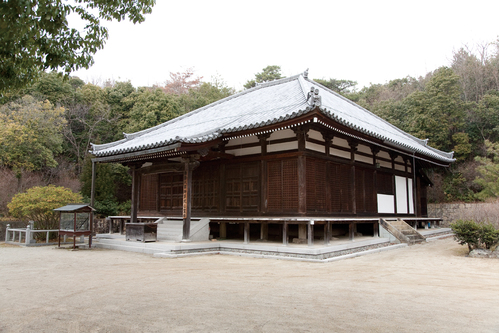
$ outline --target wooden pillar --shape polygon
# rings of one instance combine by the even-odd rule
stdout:
[[[220,233],[219,237],[225,239],[227,238],[226,227],[226,222],[220,222]]]
[[[330,156],[330,148],[332,144],[333,138],[334,140],[334,135],[328,132],[321,132],[322,136],[325,142],[325,152],[326,156]]]
[[[306,199],[306,157],[304,156],[298,156],[298,213],[304,215],[305,215],[307,210]]]
[[[283,245],[286,246],[288,245],[288,238],[287,234],[288,228],[288,222],[284,222],[283,225]]]
[[[352,241],[354,240],[354,224],[355,224],[354,222],[350,222],[349,225],[349,240]]]
[[[308,224],[308,246],[313,246],[314,244],[314,221],[310,221]]]
[[[244,225],[244,244],[248,244],[249,243],[250,233],[250,224],[249,222],[245,222]]]
[[[261,224],[260,235],[260,239],[264,240],[268,240],[268,223],[266,222],[262,222]]]
[[[139,186],[139,176],[136,169],[138,169],[133,164],[130,168],[132,175],[132,188],[131,209],[131,223],[137,223],[138,198]]]
[[[91,189],[91,199],[90,206],[93,207],[94,207],[95,199],[95,188],[96,170],[96,163],[93,159],[92,161],[92,170]]]
[[[260,195],[261,200],[260,204],[262,213],[267,213],[267,190],[268,186],[267,167],[267,161],[262,159],[260,170],[261,180],[260,185],[261,183],[260,191],[261,189],[261,197]],[[270,137],[271,133],[265,133],[263,134],[257,135],[258,140],[259,138],[261,149],[261,155],[264,156],[267,154],[267,139]]]
[[[351,149],[350,154],[350,161],[352,165],[351,168],[351,196],[352,210],[353,214],[357,214],[356,199],[357,195],[361,195],[357,193],[356,192],[356,175],[354,161],[355,163],[355,153],[357,150],[358,142],[352,139],[348,139],[348,143]]]
[[[307,239],[307,225],[303,224],[298,224],[298,238],[303,240]]]
[[[374,222],[373,225],[373,237],[379,237],[379,222]]]
[[[330,235],[331,229],[331,224],[328,220],[328,222],[324,224],[324,245],[329,245],[331,234]]]
[[[90,229],[89,242],[89,249],[91,248],[92,242],[93,225],[94,220],[93,217],[93,213],[94,212],[90,211],[89,216]]]
[[[190,227],[191,217],[192,195],[192,171],[199,165],[199,161],[197,161],[195,156],[191,156],[190,158],[185,158],[184,161],[183,189],[183,231],[182,242],[190,241]]]
[[[299,214],[305,215],[307,210],[306,201],[306,158],[303,154],[298,157],[298,211]],[[306,142],[308,129],[306,129],[302,126],[293,129],[296,134],[298,143],[298,151],[305,152],[306,148]]]

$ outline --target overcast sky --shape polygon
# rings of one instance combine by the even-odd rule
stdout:
[[[104,81],[108,78],[121,81],[130,80],[134,86],[148,86],[167,81],[170,72],[181,72],[191,67],[206,81],[211,81],[211,77],[218,75],[230,86],[240,90],[245,82],[268,65],[280,65],[284,76],[290,76],[301,73],[308,68],[310,78],[326,78],[357,80],[360,88],[371,83],[385,83],[390,80],[410,76],[418,77],[441,66],[450,65],[453,51],[466,44],[470,46],[496,41],[499,34],[499,2],[495,0],[411,1],[365,1],[343,0],[316,1],[272,0],[263,1],[177,0],[157,0],[152,15],[147,15],[145,23],[134,25],[128,22],[104,23],[109,29],[109,38],[104,48],[95,55],[95,64],[88,70],[80,70],[74,74],[88,82]]]

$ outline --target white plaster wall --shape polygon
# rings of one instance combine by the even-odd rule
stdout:
[[[405,166],[401,165],[395,164],[395,169],[398,170],[406,172],[405,171]]]
[[[351,148],[350,147],[348,143],[347,140],[343,139],[344,138],[339,138],[335,137],[334,139],[333,137],[333,144],[339,146],[347,148]]]
[[[407,201],[407,181],[405,177],[395,176],[395,189],[396,197],[397,213],[402,214],[406,213],[408,212]]]
[[[256,137],[258,136],[252,135],[254,136],[243,137],[229,140],[229,141],[226,145],[226,147],[235,146],[244,144],[255,143],[259,142],[259,139]]]
[[[366,163],[372,165],[373,159],[371,157],[367,157],[362,155],[355,154],[355,160],[361,162]]]
[[[259,146],[257,147],[251,147],[238,149],[232,150],[227,150],[227,152],[236,156],[241,156],[257,154],[261,154],[261,147]]]
[[[388,152],[384,151],[381,151],[376,155],[381,158],[390,159],[390,156]]]
[[[401,156],[397,156],[397,159],[396,157],[395,162],[399,162],[404,164],[405,163],[404,160]]]
[[[267,147],[267,152],[272,152],[289,150],[293,150],[298,149],[298,143],[296,140],[295,142],[291,142],[275,144],[269,144]]]
[[[307,141],[305,145],[306,147],[306,149],[317,151],[323,153],[325,153],[325,147],[321,145],[310,142]]]
[[[296,135],[293,130],[289,129],[284,129],[286,130],[282,130],[273,132],[268,140],[274,140],[286,138],[296,138]]]
[[[379,166],[386,168],[391,169],[391,164],[390,162],[382,161],[377,159],[376,161],[381,165]]]
[[[377,194],[377,199],[378,213],[395,213],[394,208],[394,195]]]
[[[342,151],[344,150],[339,150],[334,148],[330,148],[330,154],[331,156],[335,156],[347,159],[350,159],[350,152]]]
[[[372,154],[372,152],[369,146],[364,145],[360,144],[357,147],[357,151],[369,154]]]
[[[324,142],[324,140],[322,135],[319,131],[313,130],[311,130],[307,132],[308,136],[308,137],[316,140],[320,140],[320,141]]]

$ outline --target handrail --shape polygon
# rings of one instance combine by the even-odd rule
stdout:
[[[59,229],[43,230],[37,230],[31,229],[31,225],[29,225],[25,228],[10,228],[10,224],[7,224],[6,228],[6,232],[5,243],[16,243],[16,232],[18,233],[18,241],[17,243],[22,244],[22,235],[24,232],[24,244],[28,246],[33,238],[33,234],[38,233],[46,233],[46,244],[49,244],[49,232],[59,232]],[[10,232],[12,232],[12,240],[10,240]]]

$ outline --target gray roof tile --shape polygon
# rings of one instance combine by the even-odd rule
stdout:
[[[274,124],[297,117],[313,110],[307,102],[307,95],[311,87],[317,88],[321,97],[320,111],[331,119],[350,128],[378,139],[382,140],[386,143],[410,152],[417,152],[447,163],[454,162],[453,153],[446,153],[430,147],[426,145],[427,140],[418,139],[404,132],[367,110],[338,94],[319,84],[300,75],[266,83],[231,96],[151,128],[131,134],[125,134],[125,139],[103,145],[92,145],[91,153],[99,157],[131,152],[169,145],[175,143],[197,143],[211,141],[223,135]]]

